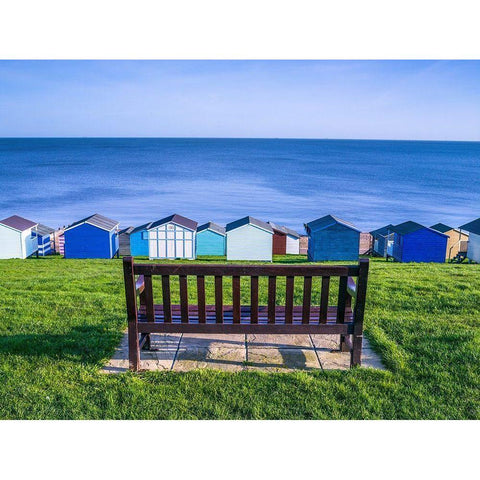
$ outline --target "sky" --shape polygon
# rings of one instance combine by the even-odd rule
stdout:
[[[480,141],[480,61],[170,61],[136,61],[0,61],[0,137],[225,137],[450,140]]]

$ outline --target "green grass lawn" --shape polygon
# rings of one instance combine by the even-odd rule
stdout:
[[[126,327],[121,260],[67,260],[58,257],[0,261],[0,419],[338,419],[479,419],[480,413],[480,264],[397,264],[375,259],[371,263],[365,327],[369,340],[382,357],[389,371],[358,368],[349,371],[303,372],[270,374],[248,371],[233,373],[205,370],[184,373],[164,372],[129,373],[114,375],[100,373],[101,367],[112,354]],[[295,294],[295,303],[301,303],[300,285]],[[263,287],[261,300],[266,301],[266,291]],[[290,256],[276,261],[292,262]],[[211,285],[207,283],[209,294],[213,293]]]

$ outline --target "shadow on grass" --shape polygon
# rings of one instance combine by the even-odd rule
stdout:
[[[13,355],[27,357],[48,357],[55,360],[66,360],[74,362],[96,364],[112,354],[121,337],[121,333],[114,331],[109,331],[91,326],[84,326],[80,327],[73,327],[67,334],[25,334],[7,335],[0,337],[0,355]]]

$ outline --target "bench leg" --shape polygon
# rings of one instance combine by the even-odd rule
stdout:
[[[343,352],[350,352],[351,350],[351,342],[346,338],[348,337],[344,335],[340,335],[340,351]]]
[[[143,347],[144,350],[150,350],[151,348],[151,341],[150,334],[147,334],[145,340]]]
[[[139,342],[138,327],[136,322],[129,322],[128,327],[129,366],[131,371],[138,371],[140,366],[140,357]]]
[[[361,366],[361,357],[362,349],[363,335],[353,335],[353,347],[351,351],[351,367],[356,366]]]

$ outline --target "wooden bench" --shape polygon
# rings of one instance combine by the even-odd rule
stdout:
[[[140,349],[150,347],[150,333],[259,334],[340,334],[340,349],[351,353],[351,366],[361,365],[363,326],[369,264],[368,259],[361,259],[358,265],[347,266],[333,265],[270,265],[196,264],[136,264],[131,256],[123,259],[128,326],[129,364],[131,370],[137,371],[140,367]],[[214,277],[215,305],[206,305],[205,277]],[[250,277],[250,305],[241,305],[241,277]],[[259,305],[259,277],[268,277],[268,305]],[[224,305],[223,294],[223,277],[232,277],[232,305]],[[301,307],[294,305],[294,284],[297,277],[303,278],[303,299]],[[331,277],[339,277],[337,306],[329,305],[330,281]],[[285,277],[285,305],[276,305],[277,277]],[[321,277],[320,305],[312,305],[312,281],[313,277]],[[154,304],[152,276],[161,276],[162,303]],[[188,276],[196,278],[197,304],[188,304]],[[170,278],[175,276],[179,278],[179,304],[171,304],[171,285]]]

